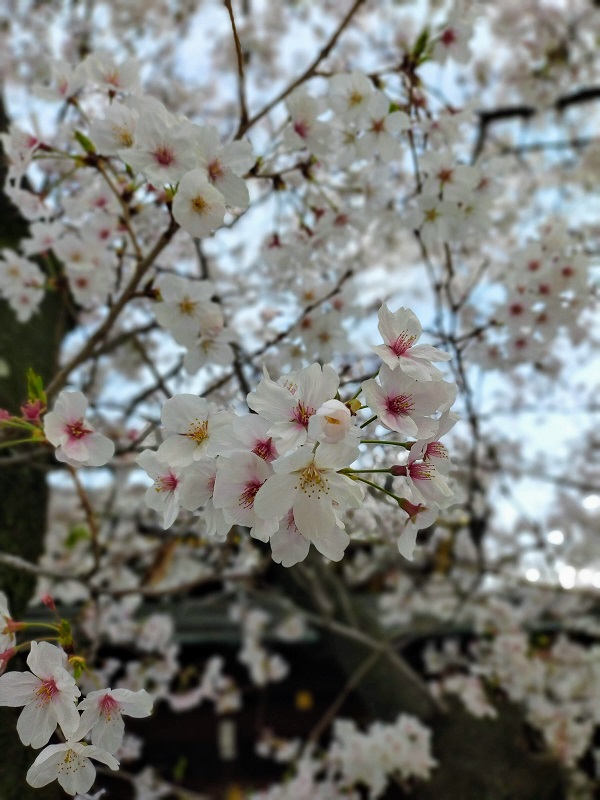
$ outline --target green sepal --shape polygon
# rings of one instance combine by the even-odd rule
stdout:
[[[96,154],[96,149],[93,143],[85,134],[78,130],[74,130],[74,137],[84,150],[87,154]]]
[[[29,368],[26,374],[27,382],[28,399],[30,402],[41,401],[45,406],[47,402],[47,398],[43,386],[43,381],[41,376],[34,372],[33,368]]]

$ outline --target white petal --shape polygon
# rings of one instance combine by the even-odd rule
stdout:
[[[286,474],[271,476],[263,485],[256,494],[254,502],[254,510],[257,516],[263,519],[281,519],[293,505],[296,494],[296,476]]]
[[[49,740],[56,728],[57,721],[50,702],[43,704],[34,701],[25,706],[18,719],[17,724],[17,732],[23,744],[31,746],[36,749],[45,745]]]
[[[0,676],[0,706],[5,706],[16,707],[24,705],[30,702],[40,684],[40,679],[28,672],[23,673],[17,672],[11,672]]]

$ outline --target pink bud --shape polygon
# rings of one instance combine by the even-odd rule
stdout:
[[[5,409],[0,409],[0,421],[5,420],[7,420],[11,418],[11,413]]]
[[[2,675],[6,669],[6,667],[9,661],[17,652],[15,648],[9,648],[0,654],[0,675]]]
[[[32,422],[38,422],[40,419],[40,414],[44,407],[41,400],[37,400],[33,401],[29,401],[20,407],[25,420]]]
[[[56,607],[53,598],[50,594],[46,594],[41,598],[41,602],[51,610],[56,612]]]

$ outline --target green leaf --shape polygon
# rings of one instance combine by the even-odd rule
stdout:
[[[43,387],[43,381],[40,375],[35,373],[32,368],[29,368],[26,374],[27,382],[28,400],[31,402],[40,401],[45,405],[47,401],[46,394]]]
[[[82,147],[86,153],[91,154],[96,154],[96,149],[93,143],[85,134],[78,130],[74,130],[74,137]]]
[[[74,549],[78,542],[87,541],[91,538],[89,530],[85,525],[76,525],[71,528],[65,539],[64,544],[65,547],[70,550]]]
[[[174,782],[178,783],[183,781],[185,774],[187,770],[188,763],[188,759],[182,755],[178,760],[176,764],[173,769],[173,778]]]
[[[426,57],[426,52],[429,42],[429,30],[426,26],[423,30],[416,41],[411,55],[413,62],[420,63],[423,58]]]

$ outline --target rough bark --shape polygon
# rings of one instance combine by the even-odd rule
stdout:
[[[30,366],[47,381],[54,371],[60,343],[63,314],[58,298],[54,295],[46,298],[39,313],[29,323],[21,324],[4,301],[0,299],[0,356],[9,366],[9,375],[0,378],[0,406],[16,414],[26,397],[26,371]],[[0,509],[0,551],[13,554],[35,562],[42,551],[48,494],[45,473],[26,464],[15,464],[0,469],[1,492]],[[54,785],[44,789],[33,789],[25,783],[26,771],[34,760],[37,752],[22,745],[16,733],[16,720],[20,710],[1,708],[0,713],[0,799],[6,800],[52,800],[64,794]],[[27,232],[27,223],[1,190],[4,184],[6,165],[0,164],[0,247],[15,249]],[[24,613],[35,586],[35,577],[0,566],[0,587],[8,597],[11,613],[17,620]],[[0,130],[6,130],[8,122],[0,100]],[[20,658],[16,666],[21,669],[25,666]],[[10,449],[2,449],[2,454],[10,455]]]

